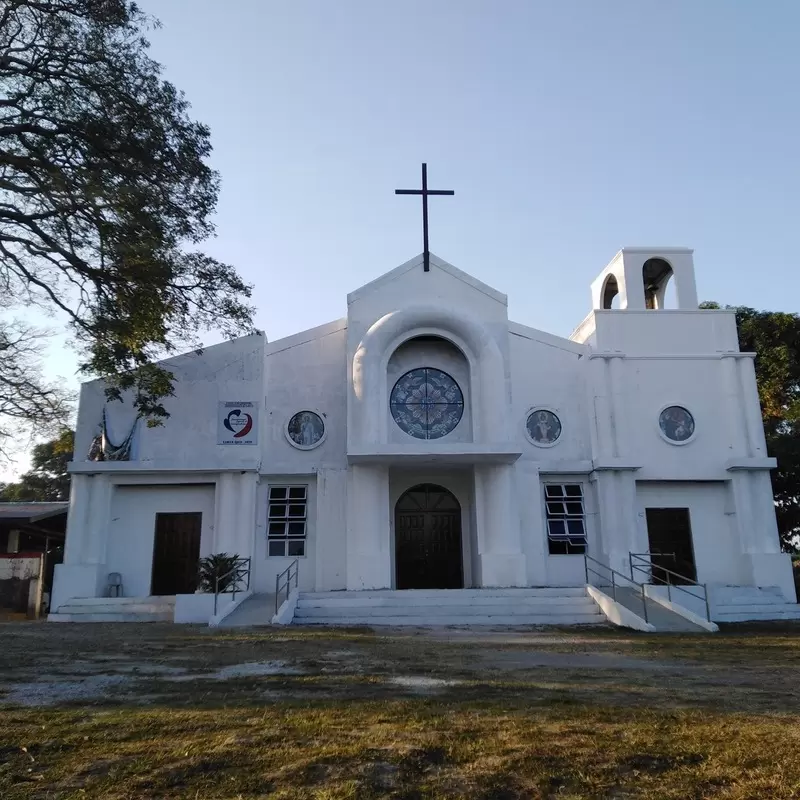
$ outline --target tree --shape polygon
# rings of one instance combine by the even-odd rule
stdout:
[[[0,501],[6,502],[45,501],[69,500],[70,479],[66,467],[73,457],[74,433],[71,429],[63,429],[58,437],[34,447],[32,457],[32,469],[21,476],[17,483],[9,484],[0,488]]]
[[[69,410],[69,395],[43,378],[39,360],[41,342],[47,334],[16,320],[0,320],[0,454],[9,455],[4,443],[10,440],[19,443],[25,433],[45,434],[57,431],[66,421]]]
[[[758,311],[747,307],[727,307],[735,311],[740,349],[744,352],[756,352],[755,369],[768,452],[778,460],[778,466],[772,475],[778,525],[783,547],[787,550],[795,550],[797,539],[800,534],[800,314]],[[720,308],[718,303],[706,302],[701,304],[700,308]]]
[[[214,233],[212,217],[218,197],[219,175],[205,163],[211,149],[208,127],[189,118],[186,97],[161,76],[161,66],[149,57],[145,31],[155,23],[130,0],[5,0],[0,6],[0,291],[6,303],[6,321],[0,324],[0,385],[17,376],[27,388],[18,398],[17,412],[57,417],[64,403],[30,366],[30,350],[10,347],[12,364],[3,363],[4,342],[19,335],[30,344],[31,331],[22,332],[8,319],[9,307],[36,304],[66,320],[81,353],[81,371],[106,379],[108,399],[118,399],[129,389],[136,409],[154,425],[168,415],[161,401],[172,392],[172,374],[155,363],[180,347],[197,347],[200,332],[214,329],[230,337],[252,330],[251,289],[231,267],[193,249]],[[0,414],[13,414],[0,397]]]

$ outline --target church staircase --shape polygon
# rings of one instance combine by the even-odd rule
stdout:
[[[716,622],[723,622],[800,620],[800,604],[787,602],[779,587],[733,586],[710,587],[711,617]]]
[[[61,622],[174,622],[175,596],[151,596],[149,597],[135,597],[73,598],[48,615],[48,621]]]
[[[322,592],[300,592],[293,622],[297,624],[320,625],[419,626],[480,625],[506,626],[600,624],[606,622],[605,618],[584,587],[545,587],[541,588],[492,588],[449,590],[389,590]]]

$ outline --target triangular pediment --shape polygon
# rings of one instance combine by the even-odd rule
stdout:
[[[347,295],[348,305],[353,303],[401,279],[413,270],[423,271],[424,254],[420,254]],[[507,307],[507,296],[490,286],[431,253],[429,259],[431,271],[438,270],[461,282],[501,304]]]

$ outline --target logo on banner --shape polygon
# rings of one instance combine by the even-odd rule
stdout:
[[[257,404],[252,402],[220,402],[219,415],[219,433],[218,444],[257,444]]]

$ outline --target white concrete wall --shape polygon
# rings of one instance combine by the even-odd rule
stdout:
[[[271,343],[265,350],[265,390],[266,421],[263,438],[261,474],[308,474],[322,468],[346,468],[346,400],[347,394],[345,352],[347,332],[346,321],[342,320]],[[324,419],[326,436],[320,445],[310,450],[299,450],[287,440],[285,432],[288,421],[294,414],[304,410],[315,411]]]
[[[75,475],[65,557],[54,594],[93,595],[114,563],[127,559],[126,547],[138,548],[132,586],[149,586],[150,566],[143,568],[143,541],[119,546],[115,527],[120,499],[146,490],[113,488],[118,483],[184,483],[188,475],[211,484],[210,549],[253,554],[254,588],[267,592],[289,560],[266,557],[266,490],[270,483],[309,484],[309,536],[300,574],[304,589],[387,588],[394,579],[393,519],[401,472],[451,488],[464,508],[465,579],[475,585],[541,585],[580,582],[582,558],[548,556],[539,474],[584,480],[591,553],[620,563],[630,549],[646,549],[638,519],[637,481],[645,481],[645,496],[673,497],[683,486],[703,530],[697,567],[726,582],[765,582],[779,555],[752,361],[738,354],[734,318],[728,311],[596,311],[580,326],[585,345],[507,321],[507,297],[433,256],[431,273],[423,272],[421,256],[348,295],[348,318],[268,344],[263,336],[246,337],[166,362],[176,377],[176,395],[164,402],[171,415],[162,428],[149,429],[140,421],[131,463],[96,465],[81,461],[98,427],[105,402],[101,382],[83,386],[76,441],[76,468],[97,473]],[[465,416],[452,435],[429,443],[411,441],[392,421],[387,400],[396,377],[417,366],[441,367],[458,381],[466,398]],[[257,401],[260,407],[259,446],[217,446],[217,405],[220,400]],[[317,411],[325,421],[326,439],[311,451],[294,448],[284,434],[289,417],[302,410]],[[684,405],[695,416],[695,440],[677,447],[660,437],[657,415],[666,404]],[[562,435],[554,447],[538,448],[525,435],[526,414],[534,408],[549,408],[561,418]],[[128,400],[107,405],[112,440],[123,440],[135,416]],[[495,463],[478,453],[522,451],[515,465]],[[435,466],[402,458],[449,449],[446,459]],[[381,456],[381,448],[401,454],[401,459],[354,463],[365,454]],[[448,344],[405,344],[414,336],[441,336]],[[151,551],[153,525],[134,507],[132,525],[149,528]],[[721,513],[719,489],[723,481],[733,481]],[[730,538],[723,541],[719,515],[729,520]],[[742,556],[717,557],[721,545]],[[162,496],[176,495],[178,488],[167,486]]]
[[[162,403],[171,416],[159,427],[149,428],[144,420],[139,420],[131,454],[137,468],[167,466],[174,468],[215,466],[220,469],[259,461],[259,450],[257,446],[218,445],[218,402],[223,401],[251,401],[259,403],[259,413],[263,415],[262,373],[265,336],[252,335],[204,349],[201,353],[191,353],[176,357],[161,363],[174,374],[174,396],[165,398]],[[75,463],[86,461],[92,438],[100,431],[103,407],[107,405],[107,418],[110,436],[114,444],[122,443],[137,416],[129,393],[125,393],[124,402],[106,402],[103,381],[93,381],[82,385],[76,432]],[[263,432],[263,417],[260,427]]]
[[[587,388],[586,356],[590,353],[588,348],[512,322],[509,340],[511,361],[512,407],[512,432],[515,440],[523,444],[521,462],[534,461],[541,470],[558,471],[570,462],[589,461],[592,457]],[[541,447],[531,443],[526,435],[526,422],[530,409],[547,408],[560,418],[563,433],[552,447]],[[588,463],[583,466],[587,472]]]
[[[598,438],[616,435],[616,441],[606,449],[607,457],[620,458],[639,467],[638,479],[725,479],[728,459],[767,456],[757,403],[749,410],[743,402],[741,380],[735,380],[747,365],[742,359],[722,359],[711,356],[707,359],[666,359],[662,360],[626,359],[593,359],[591,363],[596,379],[595,386],[607,385],[597,393],[609,394],[616,411],[613,427],[607,419],[598,419],[598,427],[608,427],[606,432],[598,431]],[[672,444],[664,439],[659,428],[659,414],[666,405],[680,405],[689,410],[695,421],[695,436],[685,444]]]
[[[201,512],[202,516],[200,558],[212,553],[214,520],[214,485],[177,485],[172,486],[116,486],[112,495],[110,524],[108,528],[107,545],[106,573],[118,572],[122,575],[123,591],[126,596],[146,596],[150,594],[156,513]]]
[[[316,486],[316,520],[317,530],[315,550],[316,576],[316,590],[343,590],[347,585],[347,495],[348,473],[346,469],[326,468],[318,471]]]
[[[638,509],[640,552],[649,551],[645,508],[688,508],[689,512],[698,581],[702,583],[739,585],[749,583],[749,577],[736,532],[731,507],[726,495],[726,483],[720,482],[691,483],[678,481],[672,482],[636,481]],[[644,579],[639,575],[636,580]]]
[[[369,449],[389,442],[395,425],[387,413],[388,393],[386,370],[390,357],[403,342],[417,336],[439,336],[451,342],[463,352],[470,365],[469,393],[472,409],[473,442],[507,442],[510,393],[508,342],[507,299],[502,294],[434,257],[430,273],[423,272],[421,257],[405,264],[348,296],[347,366],[348,370],[348,447],[350,451]],[[437,445],[439,449],[459,443],[445,436]]]
[[[629,310],[598,310],[594,312],[596,345],[596,351],[618,351],[629,355],[700,354],[715,353],[721,351],[739,351],[735,320],[735,313],[731,311],[687,309]]]
[[[39,574],[40,564],[41,557],[36,555],[30,556],[23,556],[0,554],[0,581],[15,579],[18,580],[26,580],[37,578]]]

